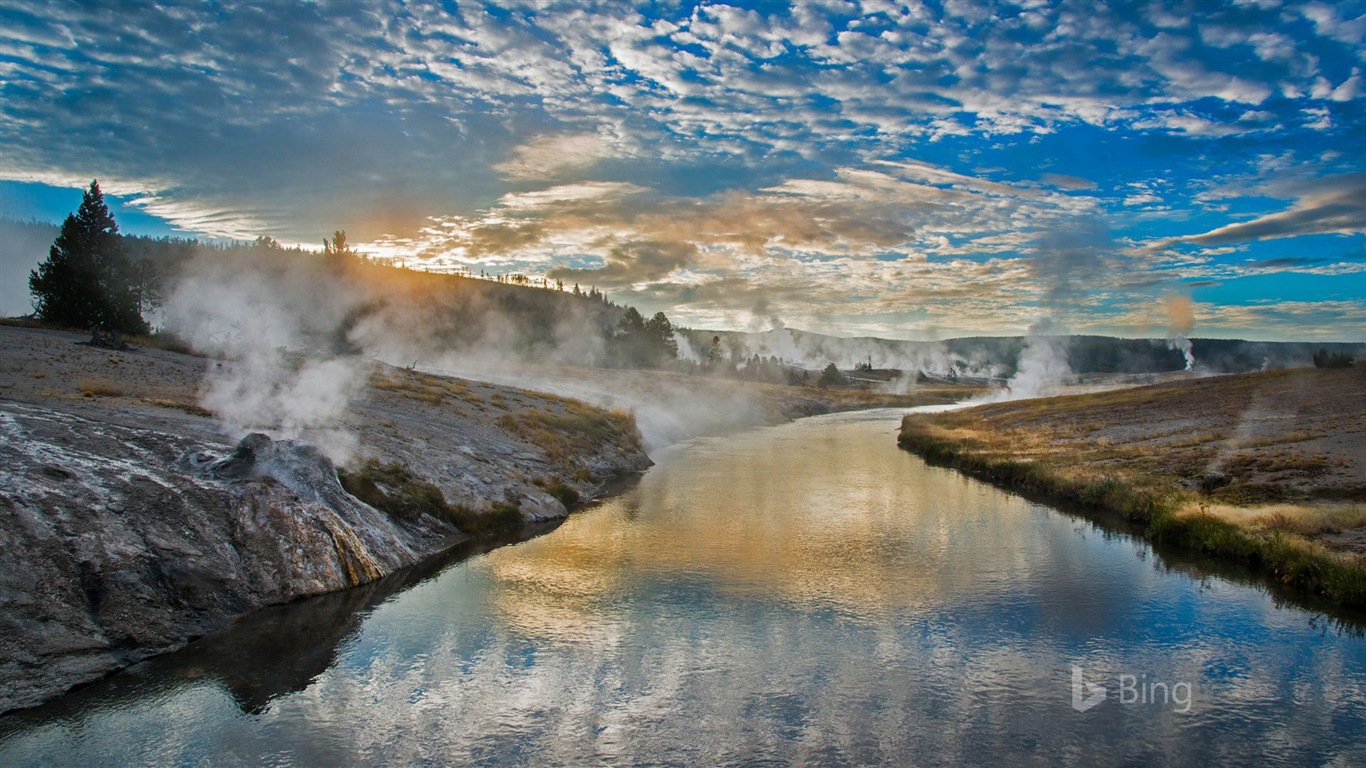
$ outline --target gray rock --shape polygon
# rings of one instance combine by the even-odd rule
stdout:
[[[310,446],[251,434],[230,453],[202,449],[175,435],[128,428],[46,409],[0,403],[4,440],[0,442],[0,549],[6,561],[0,572],[0,710],[32,705],[75,685],[226,626],[234,616],[259,607],[367,583],[454,543],[458,532],[427,522],[428,528],[406,527],[344,493],[328,460]],[[63,462],[57,466],[50,457],[60,452]]]
[[[105,351],[72,353],[74,336],[59,331],[0,330],[0,476],[0,711],[36,704],[65,690],[222,628],[262,606],[353,587],[450,548],[465,537],[448,523],[426,516],[399,522],[344,493],[331,462],[309,443],[254,434],[239,442],[224,440],[219,423],[177,403],[200,385],[206,359],[153,350],[139,352],[134,394],[115,398],[71,398],[47,391],[58,376],[128,376],[130,366],[115,366]],[[584,446],[551,462],[544,448],[497,423],[500,412],[435,406],[428,399],[409,396],[413,387],[369,388],[352,401],[344,421],[356,463],[398,464],[439,489],[449,502],[474,510],[492,510],[496,501],[514,503],[530,520],[565,514],[535,483],[560,482],[588,499],[607,483],[650,466],[638,442],[625,439]],[[556,409],[559,401],[501,387],[481,386],[480,393],[500,392],[519,408]],[[377,375],[425,388],[437,383],[426,375],[377,366]],[[312,442],[329,439],[325,431],[303,438]],[[54,372],[42,380],[29,375],[38,370]]]
[[[530,492],[521,499],[518,508],[523,520],[527,523],[535,523],[564,518],[568,513],[566,507],[557,499],[543,492],[535,491]]]

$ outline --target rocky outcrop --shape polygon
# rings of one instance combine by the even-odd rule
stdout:
[[[175,434],[111,424],[43,408],[4,403],[0,405],[0,639],[0,710],[35,704],[57,692],[227,625],[233,617],[255,608],[369,582],[445,547],[460,538],[456,529],[431,519],[404,526],[342,492],[329,461],[310,446],[252,434],[233,451],[208,449]]]
[[[507,386],[482,384],[371,364],[370,380],[351,400],[344,415],[304,443],[260,434],[223,436],[224,426],[198,403],[206,371],[211,375],[222,362],[159,349],[108,350],[84,345],[85,336],[52,330],[0,327],[0,711],[37,704],[76,685],[227,626],[238,617],[264,606],[362,585],[445,551],[465,538],[450,519],[427,514],[390,516],[344,492],[332,463],[312,443],[342,436],[327,447],[354,469],[370,463],[397,466],[468,514],[518,512],[527,523],[563,517],[567,510],[556,497],[590,499],[609,483],[650,466],[632,420],[570,401]]]
[[[35,705],[72,687],[222,628],[257,608],[369,583],[446,549],[466,538],[451,522],[426,515],[400,521],[356,499],[341,488],[334,465],[313,445],[251,433],[236,444],[211,438],[202,421],[158,413],[140,420],[128,408],[101,410],[87,401],[66,408],[0,400],[0,711]],[[589,498],[605,481],[650,465],[634,435],[553,462],[526,439],[490,426],[488,419],[374,394],[357,405],[356,432],[369,457],[402,464],[439,488],[449,501],[477,510],[512,503],[528,523],[565,516],[565,506],[535,484],[554,480]],[[508,389],[505,397],[543,408],[560,407]]]

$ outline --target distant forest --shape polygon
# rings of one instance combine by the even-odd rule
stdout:
[[[845,371],[902,370],[950,378],[1007,379],[1013,375],[1027,340],[1023,337],[966,337],[937,342],[894,340],[869,337],[844,338],[786,328],[760,332],[681,330],[684,343],[697,355],[714,344],[720,347],[720,357],[742,368],[747,360],[772,358],[787,366],[794,364],[813,371],[832,361]],[[1165,339],[1128,339],[1088,335],[1059,336],[1056,340],[1074,374],[1136,374],[1181,371],[1186,365],[1184,356]],[[1227,373],[1310,365],[1318,351],[1358,358],[1366,355],[1366,343],[1248,341],[1247,340],[1192,338],[1197,370]]]

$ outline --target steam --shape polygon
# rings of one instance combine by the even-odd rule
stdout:
[[[661,375],[589,369],[603,361],[604,304],[566,297],[549,312],[502,310],[487,291],[461,289],[460,284],[432,282],[433,276],[338,264],[293,253],[205,251],[186,263],[165,302],[165,326],[211,358],[199,402],[218,417],[225,431],[236,438],[252,431],[315,443],[336,463],[347,464],[360,447],[346,426],[350,404],[363,393],[376,361],[583,399],[602,406],[633,409],[649,450],[660,448],[683,439],[771,421],[768,404],[750,398],[741,384],[727,381],[671,381]],[[679,334],[681,354],[699,354]]]
[[[326,346],[353,301],[343,292],[328,290],[320,303],[317,283],[287,269],[266,272],[221,260],[199,259],[190,264],[169,295],[164,309],[167,326],[198,350],[213,356],[201,394],[201,405],[217,414],[227,432],[238,437],[250,431],[264,431],[277,438],[304,439],[316,444],[336,463],[347,463],[355,449],[355,439],[342,426],[347,407],[368,377],[368,365],[358,357],[333,354]]]
[[[673,339],[677,349],[679,359],[699,363],[704,363],[705,357],[696,350],[687,336],[675,330],[673,334]]]
[[[914,341],[867,338],[840,338],[802,332],[787,327],[780,319],[772,318],[773,326],[770,330],[743,334],[731,332],[720,333],[723,351],[727,358],[776,357],[788,365],[816,372],[832,361],[844,371],[870,360],[875,368],[900,370],[902,375],[884,385],[884,390],[903,393],[912,389],[921,374],[934,378],[978,378],[984,380],[1000,377],[1003,371],[1003,363],[977,351],[966,357],[954,354],[945,343],[936,341]],[[680,356],[701,362],[705,351],[680,341]]]
[[[1184,295],[1171,295],[1164,299],[1163,305],[1168,321],[1168,347],[1180,351],[1185,359],[1185,371],[1193,371],[1195,362],[1192,343],[1188,336],[1195,326],[1194,305],[1191,299]]]
[[[666,376],[620,369],[551,368],[508,361],[496,362],[487,358],[478,359],[465,355],[451,355],[420,368],[436,374],[454,376],[573,398],[604,408],[630,410],[634,415],[647,453],[653,455],[659,450],[687,439],[718,434],[773,422],[772,412],[739,382],[716,378],[672,380]]]
[[[1108,233],[1098,220],[1087,218],[1071,222],[1068,226],[1048,233],[1039,239],[1029,265],[1030,273],[1040,284],[1043,301],[1050,314],[1031,325],[1013,375],[1004,390],[987,397],[987,401],[1010,400],[1036,397],[1061,384],[1073,373],[1063,346],[1062,320],[1074,306],[1084,302],[1084,290],[1104,269],[1104,255],[1111,250],[1112,244]]]
[[[1287,418],[1287,414],[1276,406],[1268,397],[1259,392],[1255,394],[1248,406],[1243,409],[1231,434],[1223,440],[1218,451],[1208,467],[1206,475],[1220,476],[1224,474],[1229,463],[1240,450],[1254,442],[1257,438],[1276,431],[1273,420]],[[1294,415],[1292,410],[1290,417]]]
[[[1002,401],[1038,397],[1048,389],[1061,385],[1072,372],[1061,337],[1053,332],[1053,322],[1047,318],[1031,325],[1019,358],[1016,371],[1007,384]]]

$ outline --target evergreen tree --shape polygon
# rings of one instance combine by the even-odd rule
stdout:
[[[845,384],[845,378],[833,361],[824,368],[818,381],[818,386],[824,388],[831,386],[837,386]]]
[[[37,319],[52,324],[88,329],[100,324],[107,330],[128,333],[145,333],[149,328],[140,313],[137,275],[124,251],[116,222],[105,204],[97,179],[91,183],[77,212],[68,216],[50,250],[48,259],[30,273],[29,282]]]
[[[721,341],[719,336],[714,336],[709,347],[705,364],[706,368],[711,369],[719,365],[723,358],[723,353],[721,349]]]
[[[330,239],[323,239],[323,251],[324,257],[330,265],[335,266],[343,265],[360,260],[360,254],[349,245],[345,230],[336,230]]]
[[[677,359],[677,345],[672,324],[663,312],[657,312],[652,318],[644,323],[644,330],[649,341],[656,364],[670,363]]]

